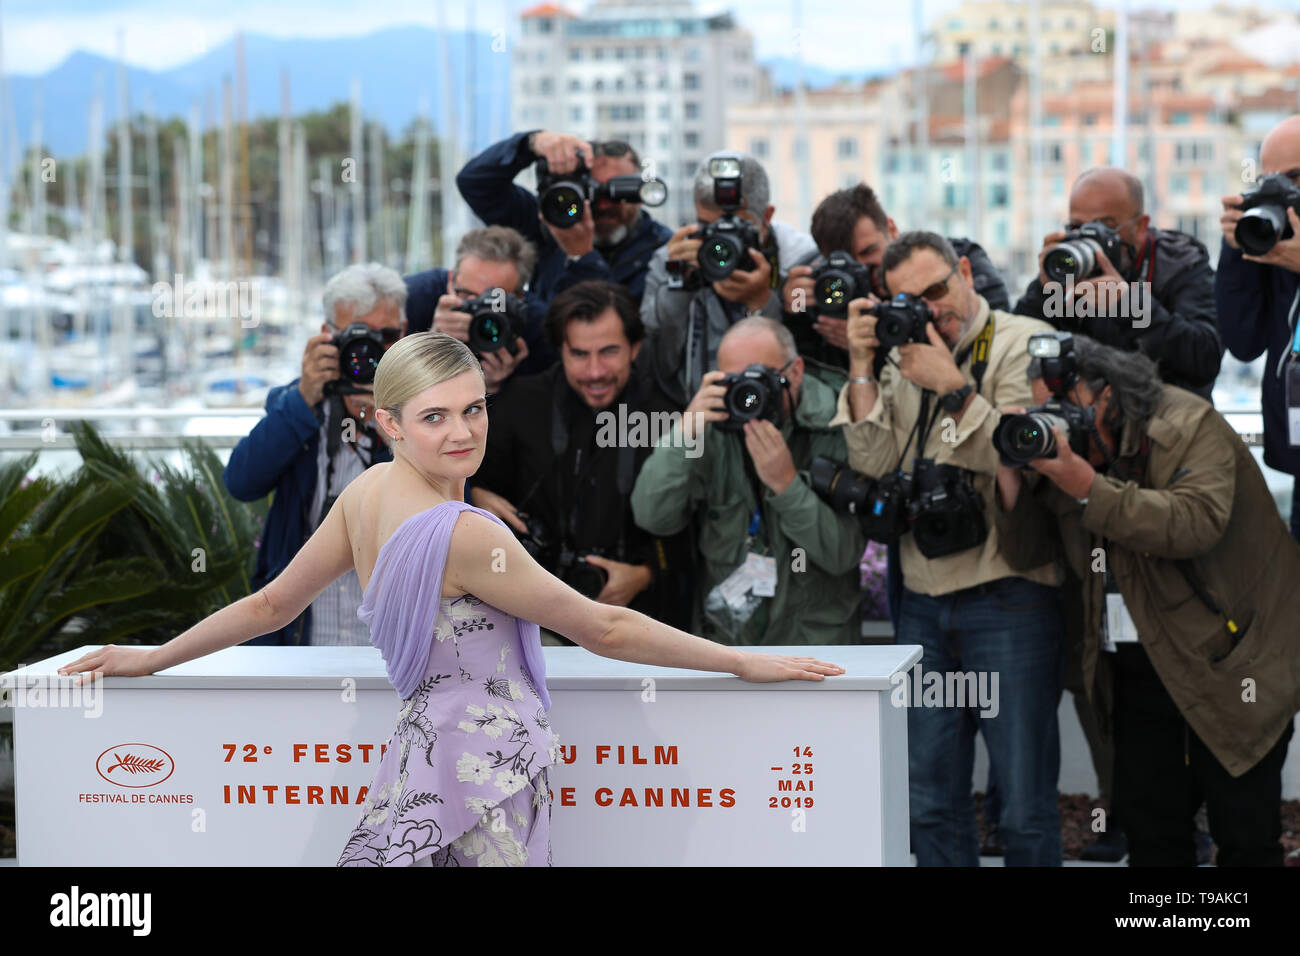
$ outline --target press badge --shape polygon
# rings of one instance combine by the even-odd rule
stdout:
[[[1106,593],[1106,649],[1114,651],[1117,643],[1135,642],[1139,640],[1136,627],[1124,603],[1122,593]]]
[[[757,597],[771,597],[775,596],[777,577],[775,557],[749,553],[745,563],[751,567],[750,573],[753,581],[752,592]]]

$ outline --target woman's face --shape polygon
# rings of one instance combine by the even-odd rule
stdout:
[[[380,424],[392,435],[400,435],[403,440],[394,443],[394,451],[404,455],[425,473],[458,479],[470,477],[477,471],[484,457],[488,424],[483,377],[476,371],[466,371],[413,397],[403,406],[400,423],[382,408],[378,413]]]

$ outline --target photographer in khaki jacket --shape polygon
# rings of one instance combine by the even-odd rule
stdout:
[[[1070,374],[1044,375],[1039,358],[1030,364],[1036,402],[1047,400],[1049,377],[1068,404],[1095,409],[1096,424],[1082,456],[1056,428],[1057,455],[1029,462],[1044,477],[1031,492],[1022,486],[1022,471],[1000,465],[997,522],[1002,551],[1017,567],[1033,567],[1062,553],[1082,581],[1084,616],[1083,682],[1115,736],[1114,811],[1123,817],[1132,865],[1195,865],[1194,814],[1204,798],[1220,865],[1281,865],[1281,773],[1300,696],[1300,546],[1289,536],[1254,458],[1231,426],[1204,399],[1160,382],[1152,360],[1074,336]]]
[[[844,424],[850,466],[876,479],[900,470],[916,476],[921,457],[963,471],[968,502],[987,531],[981,540],[945,554],[918,541],[919,521],[909,520],[899,542],[904,586],[896,640],[925,648],[921,666],[927,672],[997,676],[997,709],[980,709],[959,699],[908,709],[911,845],[920,865],[978,865],[977,827],[970,789],[976,727],[985,737],[1002,798],[1001,828],[1008,865],[1060,865],[1062,856],[1057,798],[1059,743],[1056,715],[1065,671],[1058,567],[1049,559],[1030,569],[1014,569],[1001,557],[992,518],[998,457],[990,441],[1002,407],[1029,403],[1026,343],[1032,333],[1052,331],[1044,322],[991,309],[975,290],[970,264],[941,235],[909,231],[890,243],[881,262],[889,292],[917,296],[929,313],[918,311],[926,342],[913,341],[893,349],[877,383],[870,374],[879,340],[873,299],[857,299],[849,307],[850,382],[841,394],[835,424]],[[934,525],[957,525],[941,517]],[[915,486],[910,501],[919,504]]]

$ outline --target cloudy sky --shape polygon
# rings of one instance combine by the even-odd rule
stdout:
[[[389,0],[363,5],[347,0],[0,0],[5,71],[21,73],[42,73],[79,48],[115,57],[120,29],[129,63],[146,68],[169,68],[227,40],[239,26],[246,31],[284,37],[361,35],[385,27],[415,23],[438,26],[438,0]],[[699,9],[710,12],[731,9],[755,36],[759,58],[792,56],[798,39],[809,62],[833,69],[889,68],[911,61],[913,4],[908,0],[872,0],[868,3],[827,0],[698,0]],[[449,27],[464,27],[471,7],[476,28],[486,31],[501,28],[513,33],[518,11],[532,5],[532,0],[447,0],[444,14]],[[1209,7],[1215,0],[1132,0],[1130,7]],[[923,0],[925,22],[957,6],[958,0]],[[1279,9],[1300,9],[1300,0],[1265,0],[1259,5]],[[569,9],[585,9],[587,0],[566,0]],[[865,50],[874,50],[871,64],[862,62]],[[795,28],[795,9],[801,10],[801,30]],[[1103,0],[1101,6],[1116,6],[1116,0]]]

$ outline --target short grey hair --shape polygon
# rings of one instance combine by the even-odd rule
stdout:
[[[723,336],[724,340],[734,334],[743,334],[747,332],[766,332],[775,338],[787,363],[799,357],[794,337],[785,324],[762,315],[743,318],[732,325]]]
[[[512,228],[498,225],[493,225],[472,230],[463,235],[455,250],[455,270],[459,271],[464,258],[471,255],[477,258],[493,262],[512,262],[518,273],[520,289],[529,282],[537,261],[537,250],[521,233]]]
[[[936,233],[923,230],[912,230],[901,234],[888,244],[882,257],[881,271],[887,273],[908,259],[916,250],[927,248],[935,252],[951,268],[956,268],[959,262],[959,257],[948,239]]]
[[[363,264],[352,264],[331,278],[325,286],[322,297],[326,318],[331,324],[335,323],[337,307],[341,305],[349,306],[354,320],[369,313],[382,301],[395,302],[404,322],[407,290],[404,280],[398,272],[377,262]]]
[[[714,179],[709,172],[709,161],[715,158],[739,158],[741,168],[742,206],[760,217],[764,215],[770,200],[770,186],[766,170],[752,155],[732,150],[723,150],[712,154],[704,159],[696,170],[693,187],[695,205],[712,209],[717,207],[714,194]]]
[[[1143,428],[1151,417],[1162,396],[1164,385],[1159,376],[1157,363],[1140,351],[1126,351],[1102,344],[1088,337],[1073,334],[1074,355],[1079,376],[1095,396],[1109,384],[1112,388],[1107,415],[1107,426],[1119,436],[1120,429],[1129,422]],[[1041,359],[1030,359],[1027,374],[1031,381],[1042,377]]]

